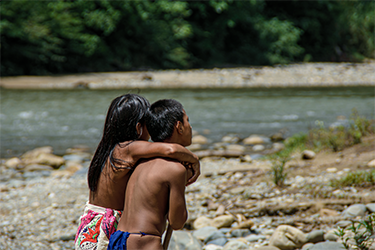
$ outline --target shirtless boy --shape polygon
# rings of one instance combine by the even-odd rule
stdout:
[[[187,212],[184,193],[187,181],[193,172],[187,170],[181,163],[171,159],[163,158],[155,158],[143,161],[136,167],[129,180],[125,197],[124,212],[121,218],[116,232],[112,234],[109,242],[108,249],[163,249],[161,243],[161,237],[165,229],[167,218],[171,227],[175,230],[181,229],[186,221],[187,217]],[[158,142],[164,142],[177,143],[183,146],[187,146],[191,144],[192,132],[188,117],[180,103],[171,99],[160,100],[151,105],[149,114],[146,120],[147,128],[153,141]]]

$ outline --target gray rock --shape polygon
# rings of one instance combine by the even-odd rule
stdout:
[[[255,151],[263,151],[265,148],[265,146],[261,145],[256,145],[252,147],[252,150]]]
[[[34,178],[47,177],[51,175],[51,171],[34,171],[32,172],[27,172],[23,173],[23,177],[27,179]]]
[[[224,246],[223,250],[248,250],[249,248],[249,246],[243,242],[241,241],[236,240],[232,240],[230,241],[226,244]]]
[[[209,244],[208,242],[221,238],[226,238],[226,236],[221,232],[217,230],[218,231],[213,231],[204,241],[205,244]],[[217,244],[215,245],[219,245],[221,244]],[[224,245],[226,242],[223,244]]]
[[[262,240],[266,239],[266,236],[262,235],[258,235],[252,234],[244,238],[248,241],[251,242],[257,242],[258,240]]]
[[[314,245],[313,246],[308,248],[307,250],[345,250],[344,245],[343,247],[342,243],[334,242],[322,242]]]
[[[366,208],[372,213],[375,213],[375,203],[368,203],[370,204],[366,204]]]
[[[168,247],[169,250],[201,250],[202,246],[198,239],[195,238],[191,233],[184,231],[174,231],[171,238],[170,243]]]
[[[324,231],[322,230],[314,230],[307,234],[307,242],[315,243],[324,241]]]
[[[292,250],[297,248],[301,248],[306,242],[307,244],[307,238],[305,233],[304,233],[300,230],[294,227],[287,225],[281,225],[276,228],[276,229],[271,238],[269,243],[271,246],[275,246],[283,250]]]
[[[29,164],[31,165],[27,165],[24,169],[24,171],[31,171],[29,172],[36,171],[51,171],[54,169],[50,166],[37,164]]]
[[[82,176],[87,176],[89,168],[88,167],[84,167],[74,173],[72,177],[77,177],[82,178]]]
[[[256,250],[280,250],[280,249],[274,246],[263,246],[256,248]]]
[[[338,241],[336,240],[340,237],[338,236],[333,232],[335,231],[330,231],[324,234],[324,240],[329,241],[335,241],[333,242]]]
[[[345,217],[351,217],[364,216],[367,209],[366,205],[360,204],[355,204],[350,206],[342,212]]]
[[[236,229],[232,231],[231,234],[232,237],[245,237],[249,235],[251,233],[249,229]]]
[[[226,234],[230,232],[231,230],[231,228],[221,228],[218,230],[224,234]]]
[[[341,228],[345,228],[353,224],[352,223],[352,222],[348,220],[342,220],[344,221],[340,221],[336,223],[336,226]]]
[[[224,237],[220,237],[222,238],[217,238],[213,240],[211,240],[206,243],[207,245],[211,244],[220,246],[224,246],[228,241],[228,239]]]
[[[311,249],[314,245],[313,243],[308,243],[304,245],[301,250],[307,250]]]
[[[224,248],[221,246],[216,245],[212,244],[208,244],[210,245],[205,245],[203,248],[203,250],[221,250]]]
[[[215,233],[219,233],[223,234],[223,233],[219,231],[216,227],[208,226],[207,226],[194,231],[193,234],[194,237],[200,240],[205,242],[207,238],[212,237],[210,236],[215,235]]]

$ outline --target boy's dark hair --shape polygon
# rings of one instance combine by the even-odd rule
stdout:
[[[162,142],[171,137],[173,133],[175,124],[179,121],[183,123],[183,117],[184,113],[182,104],[177,101],[173,99],[163,99],[158,101],[157,101],[150,106],[149,112],[146,119],[146,125],[151,138],[155,142]]]

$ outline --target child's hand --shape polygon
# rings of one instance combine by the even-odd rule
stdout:
[[[194,176],[194,170],[191,168],[187,168],[187,179],[186,186],[190,185],[189,184],[189,180]]]
[[[198,178],[200,174],[200,165],[199,158],[196,156],[197,161],[194,163],[189,165],[190,167],[190,169],[191,167],[193,171],[193,175],[190,179],[189,177],[188,179],[187,185],[189,185],[195,182]]]

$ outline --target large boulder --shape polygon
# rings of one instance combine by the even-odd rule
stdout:
[[[301,248],[306,242],[307,244],[307,237],[305,233],[304,233],[300,230],[294,227],[286,225],[281,225],[279,226],[278,226],[273,234],[270,239],[269,244],[272,246],[278,247],[282,250],[293,250],[299,248]]]

